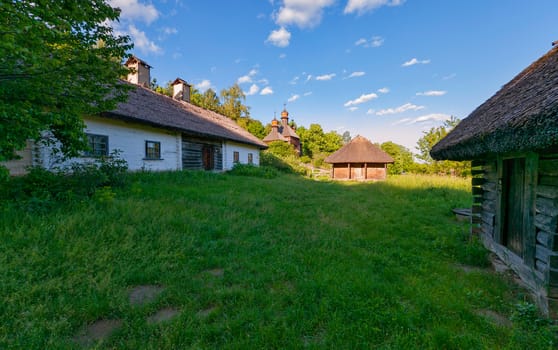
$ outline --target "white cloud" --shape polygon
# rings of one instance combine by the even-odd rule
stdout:
[[[397,121],[392,124],[393,126],[406,123],[412,120],[410,119],[412,118],[404,118],[402,119]]]
[[[426,108],[423,106],[419,106],[414,104],[408,103],[405,104],[395,108],[384,109],[377,112],[375,114],[379,116],[393,114],[397,114],[405,112],[409,110],[417,111]]]
[[[313,76],[309,74],[308,74],[306,78],[306,81],[304,82],[307,82],[311,80]]]
[[[284,53],[283,53],[279,55],[279,58],[282,59],[286,58],[288,56]]]
[[[441,79],[445,80],[449,80],[452,79],[456,77],[456,73],[451,73],[453,74],[450,74],[446,76],[445,76]]]
[[[270,95],[274,93],[272,88],[268,86],[268,87],[263,88],[260,93],[260,95]]]
[[[335,0],[284,0],[282,5],[276,15],[275,20],[278,25],[285,26],[294,24],[301,28],[309,27],[313,27],[319,24],[322,18],[324,8],[333,4],[334,4]]]
[[[135,0],[109,0],[109,4],[113,7],[119,8],[121,10],[120,17],[120,21],[128,20],[132,21],[137,20],[142,21],[147,24],[149,24],[156,20],[159,16],[158,10],[151,4],[143,4]]]
[[[349,0],[344,10],[344,13],[347,14],[356,12],[360,15],[365,13],[376,9],[383,6],[398,6],[404,3],[405,0]]]
[[[196,84],[194,84],[195,88],[199,90],[199,91],[203,93],[204,92],[210,88],[212,88],[212,84],[211,84],[210,80],[202,80],[200,83]]]
[[[348,107],[364,103],[374,99],[378,98],[378,95],[374,93],[368,93],[370,94],[365,94],[361,95],[359,98],[352,100],[348,101],[343,105],[346,107]]]
[[[299,79],[298,75],[297,77],[296,75],[289,83],[289,84],[294,85],[296,85],[298,83]]]
[[[319,81],[327,81],[332,79],[337,75],[334,73],[330,73],[332,74],[328,74],[317,76],[315,79]]]
[[[347,108],[349,109],[349,111],[353,112],[359,109],[357,108],[359,107],[353,107],[355,106]]]
[[[253,78],[258,72],[256,69],[252,69],[248,74],[238,78],[237,83],[239,84],[248,83],[252,83],[253,81],[252,77]]]
[[[365,45],[367,42],[368,41],[364,38],[361,38],[355,42],[355,46]]]
[[[419,92],[415,94],[418,96],[442,96],[446,94],[447,92],[448,91],[434,90],[429,90],[431,91]]]
[[[293,102],[299,99],[300,97],[300,95],[296,94],[292,95],[287,101],[289,102]]]
[[[357,72],[353,72],[346,78],[351,78],[364,76],[366,73],[362,71],[355,71]]]
[[[446,114],[436,113],[438,114],[430,114],[421,116],[413,119],[409,118],[405,118],[398,121],[393,124],[394,125],[402,124],[409,125],[420,123],[423,123],[433,121],[444,121],[448,120],[452,117],[451,116]]]
[[[373,47],[373,48],[382,46],[385,40],[385,39],[380,36],[373,36],[370,40],[364,39],[366,38],[361,38],[355,42],[355,46],[360,46],[368,48]]]
[[[131,24],[128,28],[128,33],[132,39],[134,43],[134,47],[140,50],[143,54],[152,53],[161,53],[162,49],[156,45],[154,41],[150,40],[144,32],[138,29],[135,25]]]
[[[430,59],[423,60],[419,60],[416,58],[412,58],[411,60],[407,61],[402,64],[403,67],[407,67],[412,66],[418,64],[428,64],[431,62]]]
[[[167,35],[176,34],[178,33],[178,30],[175,28],[167,27],[163,27],[162,30],[163,33]]]
[[[375,110],[373,109],[368,109],[368,112],[367,110],[366,114],[371,115],[375,113]]]
[[[260,89],[256,84],[252,84],[250,87],[249,91],[244,93],[247,96],[249,96],[257,94],[260,90]]]
[[[390,92],[389,88],[385,87],[378,89],[378,92],[384,94],[386,94]]]
[[[269,35],[266,41],[278,47],[285,47],[289,45],[291,36],[291,33],[288,31],[283,27],[280,28],[280,29],[272,31]]]
[[[312,94],[312,92],[307,92],[302,95],[306,97],[307,96],[313,95]]]

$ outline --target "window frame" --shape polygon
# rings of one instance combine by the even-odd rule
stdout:
[[[239,151],[233,151],[233,163],[235,164],[240,163],[240,155]]]
[[[161,141],[145,140],[145,146],[144,148],[145,152],[144,156],[144,160],[162,160],[161,155]],[[149,150],[155,150],[156,154],[151,154]],[[156,147],[151,148],[148,146],[151,144]]]
[[[90,133],[85,133],[87,140],[87,144],[90,149],[83,152],[83,157],[97,158],[109,156],[109,136],[105,135]],[[96,147],[96,145],[104,145],[104,150],[100,147]]]
[[[253,165],[253,153],[248,153],[247,158],[247,160],[248,164]]]

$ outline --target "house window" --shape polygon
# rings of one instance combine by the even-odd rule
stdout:
[[[145,141],[145,158],[147,159],[156,160],[161,159],[161,153],[160,142],[152,141]]]
[[[233,162],[235,163],[239,163],[239,153],[238,151],[234,151],[233,154]]]
[[[89,150],[84,152],[84,156],[89,157],[95,157],[108,156],[108,136],[104,135],[86,134],[88,145]]]
[[[252,153],[248,153],[248,164],[253,164],[253,155]]]

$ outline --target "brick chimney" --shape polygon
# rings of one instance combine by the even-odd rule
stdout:
[[[190,84],[189,84],[184,80],[180,78],[176,78],[171,84],[173,87],[173,98],[179,100],[190,102],[191,86]]]
[[[149,87],[151,82],[150,75],[150,70],[152,67],[144,61],[140,59],[135,56],[132,56],[126,61],[125,65],[132,70],[127,77],[128,82],[146,87]]]

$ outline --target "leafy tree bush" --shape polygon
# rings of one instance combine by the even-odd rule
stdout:
[[[243,164],[237,163],[231,170],[227,172],[228,174],[242,176],[249,176],[254,177],[265,178],[269,179],[277,177],[278,173],[277,169],[269,166],[260,166],[258,167],[253,165],[247,164]]]
[[[52,171],[47,170],[41,167],[32,167],[25,176],[12,178],[0,184],[0,198],[17,203],[31,210],[44,210],[50,208],[57,202],[67,202],[84,199],[94,196],[99,189],[104,189],[104,197],[108,193],[108,189],[115,187],[123,187],[126,183],[127,162],[118,157],[118,152],[114,152],[111,156],[99,158],[95,163],[74,163],[69,167]]]
[[[39,139],[44,131],[49,131],[60,143],[59,149],[64,155],[73,156],[88,146],[83,132],[84,126],[81,116],[94,114],[115,108],[118,102],[126,99],[127,84],[121,84],[119,78],[127,73],[128,69],[122,66],[121,60],[132,47],[129,37],[116,35],[109,22],[118,20],[119,10],[111,7],[106,0],[94,0],[85,2],[52,0],[27,1],[0,1],[0,54],[1,60],[0,83],[0,161],[14,159],[16,151],[24,148],[28,139]]]

